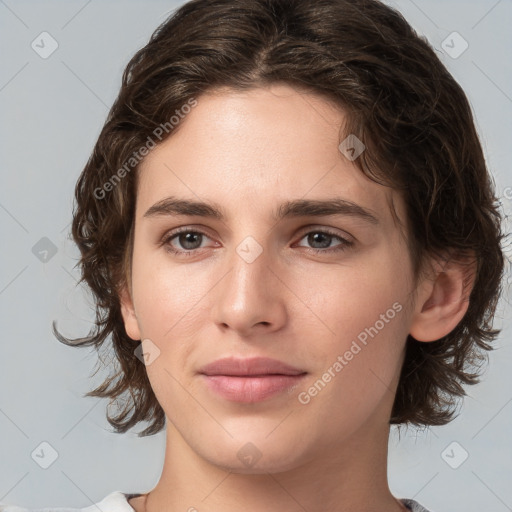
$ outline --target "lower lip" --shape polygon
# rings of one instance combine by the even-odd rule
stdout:
[[[248,377],[217,375],[203,375],[209,388],[227,400],[238,402],[251,403],[262,401],[284,391],[294,389],[305,376],[304,373],[299,375],[271,375]]]

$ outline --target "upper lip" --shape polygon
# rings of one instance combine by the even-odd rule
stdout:
[[[306,373],[305,371],[292,366],[278,360],[263,357],[247,358],[237,358],[230,357],[217,360],[202,367],[199,371],[199,373],[211,376],[215,375],[240,376],[277,375],[300,375]]]

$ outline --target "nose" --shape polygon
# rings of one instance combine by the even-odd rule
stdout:
[[[269,251],[264,250],[253,242],[253,244],[239,246],[238,251],[234,249],[228,263],[228,269],[216,287],[216,292],[212,297],[214,304],[211,310],[214,322],[223,330],[231,330],[243,337],[248,337],[252,335],[272,332],[281,329],[287,319],[286,296],[291,294],[280,276],[279,264]]]

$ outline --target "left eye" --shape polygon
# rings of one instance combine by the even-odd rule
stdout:
[[[353,243],[342,237],[336,234],[326,231],[311,231],[304,236],[301,240],[307,239],[308,244],[314,245],[315,244],[319,244],[321,248],[313,247],[311,249],[316,252],[330,252],[330,250],[342,250],[353,245]],[[329,247],[332,241],[333,240],[337,240],[341,243],[333,247]],[[329,251],[324,250],[329,248]]]
[[[192,230],[182,230],[184,231],[175,232],[166,237],[162,242],[170,252],[179,255],[189,256],[202,247],[203,238],[209,238],[207,234],[200,231]],[[321,246],[305,248],[317,253],[325,253],[344,250],[353,245],[353,243],[337,234],[327,231],[317,230],[306,233],[300,240],[307,239],[307,243],[311,245],[317,245]],[[182,248],[177,248],[173,243],[176,239]],[[331,246],[333,239],[339,242],[336,246]]]

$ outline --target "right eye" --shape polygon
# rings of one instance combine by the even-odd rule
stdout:
[[[206,233],[203,232],[196,229],[186,228],[179,228],[179,229],[172,231],[166,235],[162,242],[162,243],[168,251],[176,255],[185,257],[193,255],[197,250],[201,249],[202,242],[204,237],[209,238]],[[181,249],[175,245],[181,245]]]

